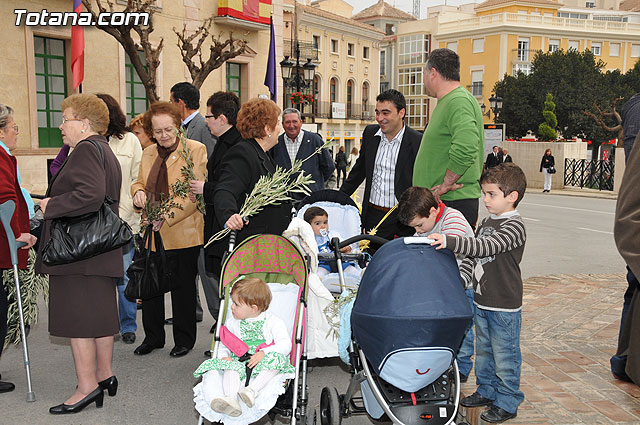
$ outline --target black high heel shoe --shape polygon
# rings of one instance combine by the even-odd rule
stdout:
[[[118,381],[116,377],[115,376],[111,376],[111,377],[99,382],[98,384],[101,389],[106,390],[108,391],[108,395],[111,396],[115,396],[117,392],[118,386]]]
[[[86,407],[92,403],[95,402],[97,408],[101,408],[103,405],[104,393],[102,387],[98,387],[80,401],[72,405],[62,404],[52,407],[48,410],[52,414],[64,414],[77,413],[81,411]]]

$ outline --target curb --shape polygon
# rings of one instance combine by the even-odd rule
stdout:
[[[577,190],[575,189],[562,189],[554,191],[548,192],[549,195],[562,195],[578,197],[596,198],[601,199],[606,199],[617,200],[618,194],[614,192],[608,191],[601,191],[590,189]]]

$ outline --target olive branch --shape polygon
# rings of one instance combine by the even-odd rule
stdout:
[[[185,164],[181,169],[182,180],[177,181],[173,185],[175,195],[183,199],[187,197],[189,192],[191,192],[190,185],[190,180],[198,180],[195,174],[193,158],[191,149],[187,147],[187,143],[186,130],[182,128],[176,131],[178,139],[179,138],[182,148],[178,150],[178,153],[185,162]],[[198,211],[199,211],[203,214],[205,213],[205,204],[203,194],[195,194]],[[206,172],[205,174],[205,181],[206,179]]]
[[[309,195],[311,192],[308,186],[315,181],[309,175],[301,172],[303,163],[335,142],[327,141],[310,155],[302,160],[295,160],[291,169],[287,170],[278,166],[272,175],[265,175],[261,176],[246,199],[239,212],[240,217],[247,218],[257,214],[265,207],[271,205],[279,205],[284,202],[292,200],[291,194],[298,193]],[[211,237],[205,246],[205,248],[214,242],[224,238],[231,230],[225,227]]]

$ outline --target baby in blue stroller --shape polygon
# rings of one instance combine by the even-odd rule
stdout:
[[[328,212],[321,207],[314,206],[307,208],[304,214],[304,220],[311,225],[318,248],[319,253],[332,253],[331,242],[334,238],[342,239],[340,234],[334,231],[330,231],[328,225]],[[336,263],[324,259],[319,261],[317,273],[321,279],[330,273],[336,273],[338,272]],[[342,270],[345,275],[353,276],[354,278],[359,279],[361,271],[356,264],[347,262],[342,262]],[[347,253],[354,251],[357,247],[348,245],[340,249],[340,252]]]
[[[334,295],[339,294],[346,288],[355,288],[359,284],[362,271],[358,262],[364,256],[359,250],[358,243],[346,245],[341,249],[341,260],[343,273],[338,273],[335,252],[332,242],[336,237],[341,241],[362,234],[360,211],[354,201],[345,193],[333,190],[323,190],[315,192],[303,199],[297,207],[296,216],[310,224],[314,232],[315,240],[318,250],[317,256],[318,262],[318,269],[317,274],[325,287]],[[315,229],[312,221],[316,221]]]

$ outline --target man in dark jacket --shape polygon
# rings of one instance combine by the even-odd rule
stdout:
[[[625,163],[627,163],[627,169],[636,165],[628,163],[633,147],[637,142],[640,126],[640,93],[638,93],[624,104],[621,113],[622,119],[624,148],[625,154]],[[629,265],[627,265],[627,277],[628,286],[625,292],[621,320],[619,338],[619,344],[623,337],[623,331],[632,300],[636,291],[640,285],[636,276],[637,276]],[[620,352],[611,357],[610,362],[612,372],[614,376],[627,381],[629,378],[626,374],[625,369],[627,362],[627,354],[624,352]],[[636,169],[636,175],[638,170]]]
[[[634,276],[640,276],[640,240],[637,236],[640,231],[640,193],[637,189],[640,184],[640,148],[638,140],[640,134],[634,142],[627,164],[620,188],[615,217],[614,232],[614,238],[619,252],[627,264],[628,270],[627,278],[629,286],[625,295],[625,301],[616,355],[611,358],[611,370],[616,378],[627,381],[633,381],[636,385],[640,385],[640,338],[637,329],[640,324],[640,291],[638,291],[638,281]]]
[[[216,137],[210,132],[205,119],[199,112],[200,102],[200,92],[193,84],[186,82],[182,82],[174,85],[170,90],[171,100],[180,110],[182,121],[182,126],[186,131],[187,139],[195,140],[204,144],[207,150],[207,157],[211,156],[216,142]]]
[[[191,181],[192,193],[203,194],[205,205],[205,216],[204,235],[205,245],[213,234],[215,216],[214,211],[214,189],[220,174],[219,166],[227,151],[233,146],[243,139],[235,126],[237,115],[240,108],[240,101],[234,93],[221,91],[213,94],[207,101],[207,110],[206,121],[211,134],[218,138],[213,152],[207,161],[207,181]],[[202,255],[199,259],[199,268],[202,267],[208,278],[205,283],[203,279],[203,286],[209,310],[213,317],[217,319],[219,309],[218,286],[218,276],[211,275],[214,269],[205,259]],[[215,322],[210,331],[215,331]]]
[[[489,169],[490,168],[498,165],[503,162],[503,158],[498,146],[493,146],[493,149],[491,153],[489,153],[486,159],[485,164],[485,169]]]
[[[301,113],[296,108],[286,108],[282,114],[282,122],[285,133],[279,136],[278,143],[270,152],[275,164],[285,169],[291,169],[294,160],[303,160],[308,157],[319,147],[323,145],[323,141],[319,135],[303,130]],[[325,181],[329,179],[335,170],[335,165],[330,154],[326,148],[322,150],[304,162],[302,166],[303,173],[310,174],[314,183],[309,185],[309,189],[313,192],[324,189]],[[305,196],[297,193],[292,196],[297,200]]]
[[[406,103],[404,96],[398,91],[392,89],[379,94],[376,100],[376,121],[380,124],[367,126],[363,132],[360,155],[340,190],[350,195],[366,180],[364,194],[362,201],[362,220],[368,234],[397,203],[404,190],[411,186],[415,160],[423,135],[405,125]],[[389,240],[399,236],[407,236],[414,233],[414,229],[403,225],[398,221],[396,208],[382,223],[375,234]]]
[[[170,91],[170,101],[177,106],[180,111],[182,120],[182,128],[186,130],[186,138],[197,141],[205,145],[208,158],[212,155],[216,141],[216,137],[210,132],[205,119],[199,112],[200,102],[200,93],[197,87],[190,83],[186,82],[181,82],[174,85]],[[204,250],[201,248],[198,261],[198,274],[203,285],[203,288],[214,284],[210,277],[207,276],[204,265]],[[203,319],[203,312],[199,296],[199,291],[196,291],[197,300],[196,315],[196,320],[200,323]],[[209,312],[213,315],[218,309],[212,310],[212,304],[205,290]],[[172,323],[172,319],[166,319],[166,324]],[[219,301],[216,294],[216,302]],[[198,279],[196,277],[196,288]]]

